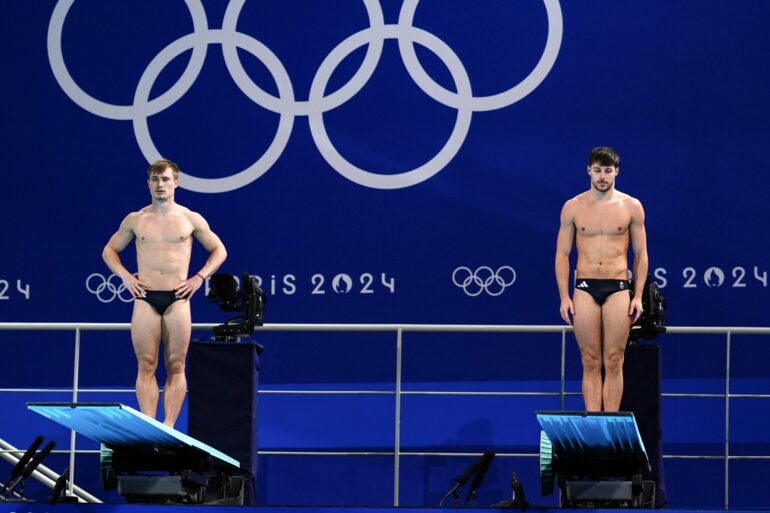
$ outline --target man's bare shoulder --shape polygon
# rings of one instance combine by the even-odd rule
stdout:
[[[179,214],[183,216],[192,223],[195,229],[200,229],[208,225],[205,219],[201,214],[181,205],[177,205]]]
[[[564,205],[574,207],[584,203],[589,199],[587,193],[581,193],[566,201]]]
[[[148,207],[145,207],[139,210],[131,212],[127,214],[122,223],[122,225],[130,228],[134,227],[139,220],[148,213]]]
[[[619,191],[615,191],[618,196],[617,200],[621,202],[628,210],[632,211],[636,211],[642,209],[642,204],[640,200],[625,193]]]
[[[586,202],[583,192],[566,201],[563,206],[562,211],[566,213],[574,212],[576,210],[583,204]]]
[[[563,205],[560,216],[561,222],[563,225],[572,224],[577,216],[580,209],[580,200],[578,195],[566,201]]]

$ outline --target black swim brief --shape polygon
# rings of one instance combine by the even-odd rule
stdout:
[[[145,301],[150,304],[159,315],[163,315],[170,305],[176,301],[185,298],[181,297],[178,297],[174,291],[156,291],[152,290],[150,291],[146,291],[144,297],[138,298]]]
[[[594,279],[580,278],[576,280],[575,288],[589,293],[598,305],[603,305],[607,298],[613,293],[626,290],[631,292],[631,282],[628,280],[606,279]]]

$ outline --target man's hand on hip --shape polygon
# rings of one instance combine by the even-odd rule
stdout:
[[[126,289],[129,290],[134,298],[141,298],[146,296],[146,291],[151,289],[150,285],[146,282],[131,274],[126,274],[128,275],[122,277],[123,284]]]
[[[195,292],[203,285],[203,279],[197,274],[181,282],[173,289],[177,297],[181,298],[190,299]]]

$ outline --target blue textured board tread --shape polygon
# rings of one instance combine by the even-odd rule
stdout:
[[[189,447],[194,447],[224,462],[239,468],[239,462],[208,445],[143,414],[128,406],[118,403],[28,403],[26,408],[85,436],[112,448],[148,446],[170,449]]]
[[[643,462],[649,467],[649,461],[633,413],[629,412],[610,413],[602,412],[541,412],[536,412],[538,421],[551,442],[554,454],[567,458],[580,457],[626,458],[630,455]]]

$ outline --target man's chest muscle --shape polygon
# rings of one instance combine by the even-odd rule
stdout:
[[[605,205],[601,206],[594,206],[581,208],[576,214],[574,220],[576,234],[584,236],[612,236],[625,235],[628,231],[631,222],[631,218],[628,212],[620,205]]]
[[[137,224],[135,230],[137,242],[146,244],[157,243],[183,243],[189,241],[193,230],[191,223],[181,216],[175,216],[171,218],[160,219],[155,216],[149,216],[141,219]]]

